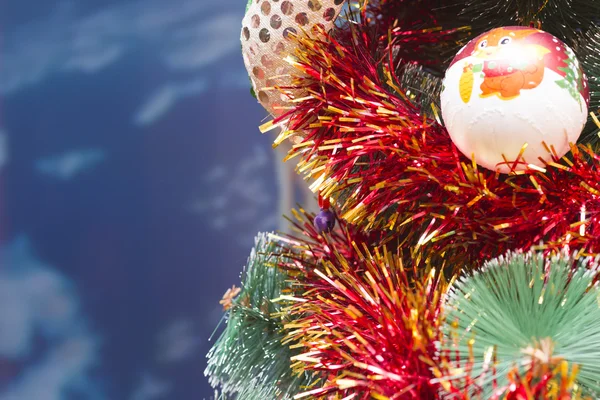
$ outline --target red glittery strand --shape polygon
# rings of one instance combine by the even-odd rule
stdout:
[[[285,243],[284,261],[279,266],[290,274],[298,301],[288,310],[293,322],[285,326],[289,343],[300,343],[304,351],[292,359],[304,369],[322,374],[323,382],[294,398],[326,398],[333,394],[341,396],[353,395],[353,399],[387,398],[392,399],[435,399],[440,385],[430,382],[434,376],[431,368],[436,351],[434,342],[440,339],[440,310],[445,284],[437,281],[433,274],[420,279],[416,271],[404,269],[401,258],[381,248],[368,247],[355,229],[339,220],[338,227],[331,235],[321,236],[313,229],[312,216],[297,212],[294,225],[301,234],[294,237],[278,238]]]
[[[358,23],[353,46],[343,46],[330,37],[326,40],[298,39],[300,47],[295,63],[301,75],[294,81],[310,94],[296,101],[296,108],[273,122],[287,124],[288,130],[279,136],[277,143],[294,136],[302,140],[293,147],[290,156],[300,157],[299,169],[315,180],[314,189],[335,200],[341,217],[367,231],[376,229],[387,232],[390,239],[427,259],[429,253],[442,256],[451,269],[473,266],[511,250],[527,250],[543,241],[546,249],[568,247],[586,254],[596,254],[599,248],[600,228],[598,223],[600,183],[600,158],[589,148],[581,146],[573,149],[570,159],[556,160],[543,171],[531,170],[519,175],[503,176],[482,168],[459,153],[442,124],[434,116],[424,116],[415,104],[417,99],[408,95],[397,84],[391,52],[386,59],[369,53],[372,44]]]
[[[442,73],[443,67],[449,60],[467,40],[471,34],[469,26],[463,26],[457,21],[455,16],[461,11],[461,4],[451,1],[429,0],[378,0],[362,2],[359,9],[350,8],[351,13],[348,17],[350,21],[361,21],[361,30],[359,34],[365,38],[371,38],[368,49],[371,54],[382,49],[389,48],[394,51],[399,65],[416,63]],[[351,46],[358,31],[350,28],[355,23],[350,23],[340,29],[336,29],[334,35],[338,42],[347,46]],[[452,21],[446,21],[439,16],[453,15]],[[340,21],[347,19],[342,17]]]
[[[537,375],[533,373],[535,366],[530,369],[521,376],[517,368],[509,372],[509,386],[501,389],[489,400],[566,400],[581,399],[592,400],[586,396],[585,398],[578,394],[573,395],[573,390],[574,378],[576,374],[568,371],[568,366],[565,361],[559,367],[552,369],[546,368],[544,372]]]

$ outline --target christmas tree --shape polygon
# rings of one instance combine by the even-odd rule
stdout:
[[[290,233],[260,233],[242,275],[241,288],[230,288],[222,300],[226,325],[209,353],[206,374],[222,399],[258,400],[319,399],[516,399],[600,399],[600,291],[598,287],[600,242],[600,160],[598,142],[600,123],[595,113],[600,104],[600,2],[592,0],[292,0],[251,0],[241,27],[242,52],[256,98],[274,118],[259,128],[274,137],[274,145],[291,147],[284,161],[293,163],[319,201],[321,211],[316,215],[301,208],[289,211]]]

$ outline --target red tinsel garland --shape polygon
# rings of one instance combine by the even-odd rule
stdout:
[[[428,254],[444,255],[452,269],[480,263],[511,250],[527,250],[543,241],[545,248],[571,247],[586,254],[596,254],[600,246],[600,227],[598,223],[600,183],[600,158],[588,147],[574,147],[569,159],[553,162],[544,170],[530,170],[523,174],[504,176],[481,168],[458,152],[440,121],[432,116],[424,116],[413,103],[415,99],[398,87],[390,51],[387,58],[377,59],[367,50],[373,46],[359,24],[354,29],[352,46],[343,46],[330,37],[325,40],[297,39],[300,45],[294,63],[301,72],[294,82],[308,91],[309,96],[295,101],[295,108],[275,121],[289,128],[277,138],[277,143],[294,136],[301,140],[293,148],[290,156],[300,156],[299,169],[315,180],[312,188],[335,199],[343,218],[366,231],[376,229],[388,232],[390,237],[427,259]]]
[[[392,399],[436,399],[440,385],[431,381],[434,376],[432,369],[436,352],[435,341],[440,340],[440,309],[445,286],[432,274],[421,279],[415,271],[405,270],[400,257],[385,250],[367,246],[356,230],[339,220],[339,229],[325,237],[318,234],[312,226],[312,216],[296,213],[295,227],[301,234],[296,237],[280,238],[285,244],[279,267],[287,271],[295,288],[294,304],[288,312],[293,322],[285,326],[289,343],[300,343],[304,352],[292,359],[302,369],[316,371],[322,374],[324,381],[294,398],[326,398],[335,393],[339,399],[352,394],[353,399],[387,398]]]
[[[352,45],[352,35],[358,31],[349,28],[357,22],[361,24],[361,34],[366,35],[371,38],[369,52],[373,53],[380,49],[384,49],[389,46],[395,50],[396,56],[401,63],[414,63],[431,68],[439,72],[443,72],[444,64],[448,63],[461,46],[471,34],[469,27],[464,25],[456,16],[462,9],[461,3],[436,0],[376,0],[372,1],[362,1],[358,10],[350,7],[350,15],[342,16],[339,21],[348,19],[352,22],[335,31],[335,37],[341,44]],[[443,30],[442,25],[449,27]],[[452,19],[446,20],[450,14]]]
[[[404,264],[401,252],[394,254],[371,244],[378,241],[377,232],[369,239],[354,227],[338,219],[338,226],[331,234],[319,235],[313,226],[314,217],[301,210],[292,222],[296,235],[273,236],[280,247],[277,267],[289,274],[292,291],[281,299],[292,303],[285,311],[285,329],[287,333],[284,343],[302,352],[292,358],[292,367],[299,372],[307,371],[315,373],[314,383],[303,392],[295,395],[293,399],[389,399],[400,400],[471,399],[471,385],[478,386],[470,376],[472,359],[460,359],[454,354],[439,351],[439,344],[445,340],[441,331],[447,283],[432,271],[425,276],[412,264]],[[576,371],[568,371],[566,363],[560,364],[567,369],[549,369],[532,359],[532,367],[526,375],[520,377],[517,369],[509,372],[509,385],[497,388],[494,399],[527,400],[526,393],[535,393],[534,399],[570,400]],[[464,385],[455,385],[450,377],[457,373],[464,374]],[[544,395],[551,389],[552,395]]]

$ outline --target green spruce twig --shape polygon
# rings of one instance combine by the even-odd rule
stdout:
[[[574,48],[582,65],[582,67],[587,77],[590,94],[590,100],[589,111],[597,116],[600,116],[600,55],[599,51],[600,47],[600,27],[594,26],[589,30],[580,34]],[[591,117],[589,120],[580,138],[580,142],[587,143],[591,143],[595,148],[600,142],[600,128]]]
[[[541,29],[554,35],[571,45],[576,41],[578,32],[585,32],[597,23],[596,16],[600,14],[600,2],[593,0],[505,0],[501,1],[495,0],[462,0],[463,8],[458,19],[471,24],[475,35],[482,33],[490,29],[503,26],[520,25],[540,25]]]
[[[307,374],[296,375],[292,371],[290,360],[294,353],[288,345],[283,345],[282,341],[285,336],[283,330],[284,306],[273,300],[278,298],[288,290],[287,276],[277,268],[277,256],[273,254],[277,244],[270,241],[268,234],[261,233],[257,236],[254,247],[244,272],[241,293],[231,302],[227,315],[228,319],[225,329],[208,354],[208,366],[205,372],[212,386],[220,389],[222,399],[233,397],[239,400],[267,400],[274,399],[287,400],[311,383],[311,377]]]
[[[510,254],[487,263],[481,271],[462,277],[454,284],[449,293],[443,330],[445,338],[440,354],[449,354],[451,359],[472,365],[470,377],[477,384],[470,388],[484,399],[490,398],[495,380],[499,389],[507,384],[508,372],[518,367],[520,374],[532,367],[532,349],[539,348],[540,343],[553,350],[547,359],[564,360],[571,366],[576,365],[580,368],[576,381],[584,395],[594,395],[600,392],[600,307],[598,301],[600,292],[594,279],[598,272],[596,262],[590,259],[578,260],[568,256],[555,256],[551,258],[532,252],[527,254]],[[447,378],[456,384],[465,379],[467,369],[463,368]]]

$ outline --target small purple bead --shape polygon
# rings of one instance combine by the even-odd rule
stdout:
[[[334,228],[335,224],[335,215],[330,209],[324,210],[323,209],[314,217],[314,226],[317,232],[320,234],[324,232],[330,232]]]

